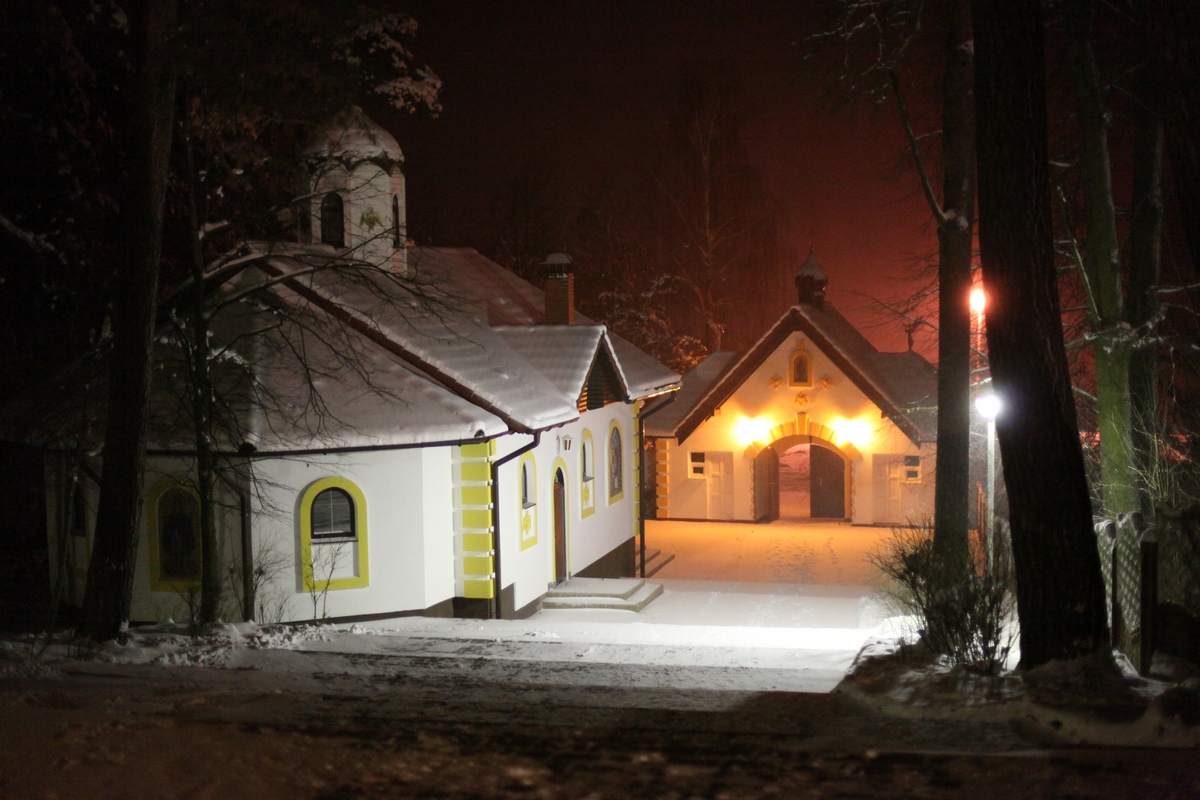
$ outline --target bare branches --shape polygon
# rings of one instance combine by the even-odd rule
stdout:
[[[900,82],[899,74],[895,69],[891,69],[888,73],[896,100],[898,109],[909,145],[912,158],[918,173],[920,184],[927,203],[938,227],[942,228],[948,223],[949,219],[938,200],[930,179],[926,171],[923,158],[921,154],[918,139],[914,131]]]

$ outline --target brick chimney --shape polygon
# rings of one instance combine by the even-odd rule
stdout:
[[[549,255],[542,263],[544,271],[544,299],[545,323],[551,325],[572,325],[575,321],[573,261],[567,253],[557,252]]]

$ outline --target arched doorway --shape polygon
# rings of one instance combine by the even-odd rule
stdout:
[[[555,563],[555,583],[559,584],[567,579],[566,507],[565,478],[564,471],[559,467],[555,472],[553,483],[553,516]]]
[[[858,451],[846,451],[826,439],[811,435],[784,435],[769,443],[755,454],[755,510],[758,521],[769,521],[773,519],[849,519],[850,460]]]

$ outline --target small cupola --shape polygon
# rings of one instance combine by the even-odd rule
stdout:
[[[545,319],[546,324],[555,325],[571,325],[575,322],[573,261],[567,253],[556,252],[549,254],[542,263]]]
[[[403,153],[392,135],[356,107],[348,110],[331,123],[306,151],[311,172],[311,196],[308,227],[314,240],[345,252],[350,257],[401,273],[407,271],[406,250],[407,245],[405,179],[402,171]]]
[[[795,276],[795,284],[797,288],[799,303],[811,305],[818,309],[823,308],[825,292],[828,281],[827,273],[817,260],[815,256],[814,248],[810,246],[810,251],[807,258],[798,270]]]

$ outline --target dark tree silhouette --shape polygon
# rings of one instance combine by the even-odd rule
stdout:
[[[170,55],[177,11],[173,0],[139,0],[129,4],[130,46],[135,75],[123,221],[124,263],[119,274],[113,318],[113,340],[110,358],[110,385],[114,390],[106,421],[105,454],[95,532],[95,542],[83,604],[81,631],[94,640],[114,639],[128,616],[137,542],[136,532],[141,502],[142,469],[146,447],[146,411],[148,402],[163,225],[163,210],[168,181],[176,82]],[[122,403],[115,402],[118,386]]]
[[[996,424],[1010,506],[1018,611],[1021,629],[1021,667],[1031,668],[1056,659],[1068,659],[1105,651],[1109,644],[1105,599],[1062,330],[1054,257],[1048,169],[1042,8],[1038,0],[973,0],[980,238],[985,286],[990,298],[987,335],[993,382],[1007,405]]]

